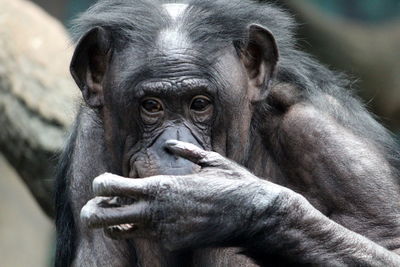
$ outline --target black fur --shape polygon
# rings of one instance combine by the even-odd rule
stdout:
[[[70,266],[71,262],[74,257],[76,234],[76,230],[71,205],[71,201],[68,192],[69,179],[71,170],[72,157],[74,150],[74,146],[77,135],[77,127],[78,123],[77,121],[73,127],[73,131],[68,139],[67,144],[63,152],[60,156],[56,175],[55,194],[55,200],[56,212],[55,216],[56,232],[57,237],[56,242],[56,246],[55,267],[63,267]]]

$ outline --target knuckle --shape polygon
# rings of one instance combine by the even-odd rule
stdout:
[[[205,155],[205,160],[210,161],[214,161],[219,159],[220,158],[220,154],[216,153],[218,152],[211,151],[210,152],[206,152]]]
[[[92,219],[94,212],[93,206],[88,203],[88,204],[84,206],[81,210],[80,214],[80,218],[83,223],[88,224]]]
[[[197,146],[195,144],[189,143],[183,143],[183,144],[185,147],[186,148],[192,151],[201,151],[201,149]]]
[[[106,173],[107,174],[103,174],[95,178],[92,183],[92,187],[93,191],[95,194],[99,194],[103,193],[108,190],[106,189],[111,189],[112,185],[113,185],[112,181],[112,177],[108,174]]]
[[[215,159],[216,160],[222,162],[228,161],[227,159],[220,154],[216,152],[213,152],[213,156]]]
[[[208,152],[205,158],[205,161],[209,163],[216,164],[214,165],[219,165],[226,162],[227,161],[223,156],[216,152]]]
[[[221,170],[223,174],[224,174],[228,177],[231,178],[235,178],[239,176],[237,172],[233,170],[229,169],[223,169],[225,170]]]
[[[174,178],[175,177],[167,175],[169,176],[163,176],[163,178],[162,179],[158,179],[153,183],[151,185],[149,189],[151,189],[154,191],[158,193],[163,193],[161,192],[169,191],[172,187],[174,183]]]
[[[96,194],[103,192],[106,187],[107,189],[107,183],[108,183],[105,177],[99,177],[95,178],[92,185],[93,191]]]

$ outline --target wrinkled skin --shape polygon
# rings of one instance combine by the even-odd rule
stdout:
[[[66,165],[59,178],[59,191],[67,196],[59,202],[58,231],[59,238],[57,266],[68,266],[330,266],[400,266],[400,220],[399,156],[396,145],[389,135],[353,97],[337,86],[326,90],[318,87],[328,84],[326,80],[316,82],[306,90],[298,85],[293,77],[286,79],[287,58],[279,59],[279,44],[273,34],[263,25],[252,23],[245,28],[246,38],[238,49],[236,40],[208,40],[207,47],[193,43],[184,22],[185,5],[161,6],[170,20],[163,29],[151,33],[156,37],[152,45],[145,46],[131,40],[119,42],[105,26],[94,26],[80,38],[71,65],[71,72],[82,92],[86,105],[79,114],[75,129],[65,153]],[[317,64],[307,76],[333,75]]]
[[[198,173],[181,176],[155,176],[144,179],[129,179],[110,174],[105,174],[96,178],[93,182],[93,191],[98,197],[89,201],[82,210],[81,215],[82,221],[92,227],[100,227],[124,224],[133,224],[126,230],[119,231],[111,227],[106,229],[108,235],[113,238],[154,238],[164,244],[168,249],[173,250],[191,247],[195,239],[197,246],[233,242],[234,237],[243,238],[241,231],[251,224],[253,218],[265,213],[265,208],[271,207],[278,197],[283,197],[285,191],[287,195],[289,190],[266,181],[262,181],[242,167],[214,152],[206,152],[193,145],[177,141],[169,141],[168,146],[170,150],[177,155],[189,159],[202,167]],[[115,208],[109,203],[111,195],[136,199],[134,203]],[[236,224],[230,223],[236,221],[241,222]],[[243,211],[242,207],[248,208]]]

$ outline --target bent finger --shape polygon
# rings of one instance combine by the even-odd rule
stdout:
[[[212,166],[221,166],[225,164],[230,161],[219,154],[215,152],[211,151],[206,151],[193,144],[180,141],[176,140],[168,140],[165,144],[170,151],[176,155],[182,157],[191,161],[203,167]]]
[[[138,198],[143,197],[148,193],[148,182],[144,181],[144,179],[139,179],[127,178],[123,177],[113,174],[109,173],[105,173],[97,177],[93,181],[92,186],[94,194],[98,196],[121,196]]]
[[[146,214],[148,214],[148,203],[144,201],[140,201],[131,205],[121,207],[105,208],[100,205],[100,203],[105,198],[94,198],[87,203],[82,209],[80,214],[80,218],[82,223],[90,228],[99,228],[103,227],[130,223],[137,224],[145,224],[148,219]]]

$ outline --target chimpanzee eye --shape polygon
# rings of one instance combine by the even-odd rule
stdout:
[[[197,97],[193,98],[190,108],[190,109],[198,112],[205,111],[211,104],[211,102],[208,97],[204,96],[195,96]]]
[[[159,112],[163,110],[163,106],[162,106],[161,102],[156,99],[150,98],[151,99],[146,99],[142,101],[142,108],[146,111],[150,113],[155,113]]]

